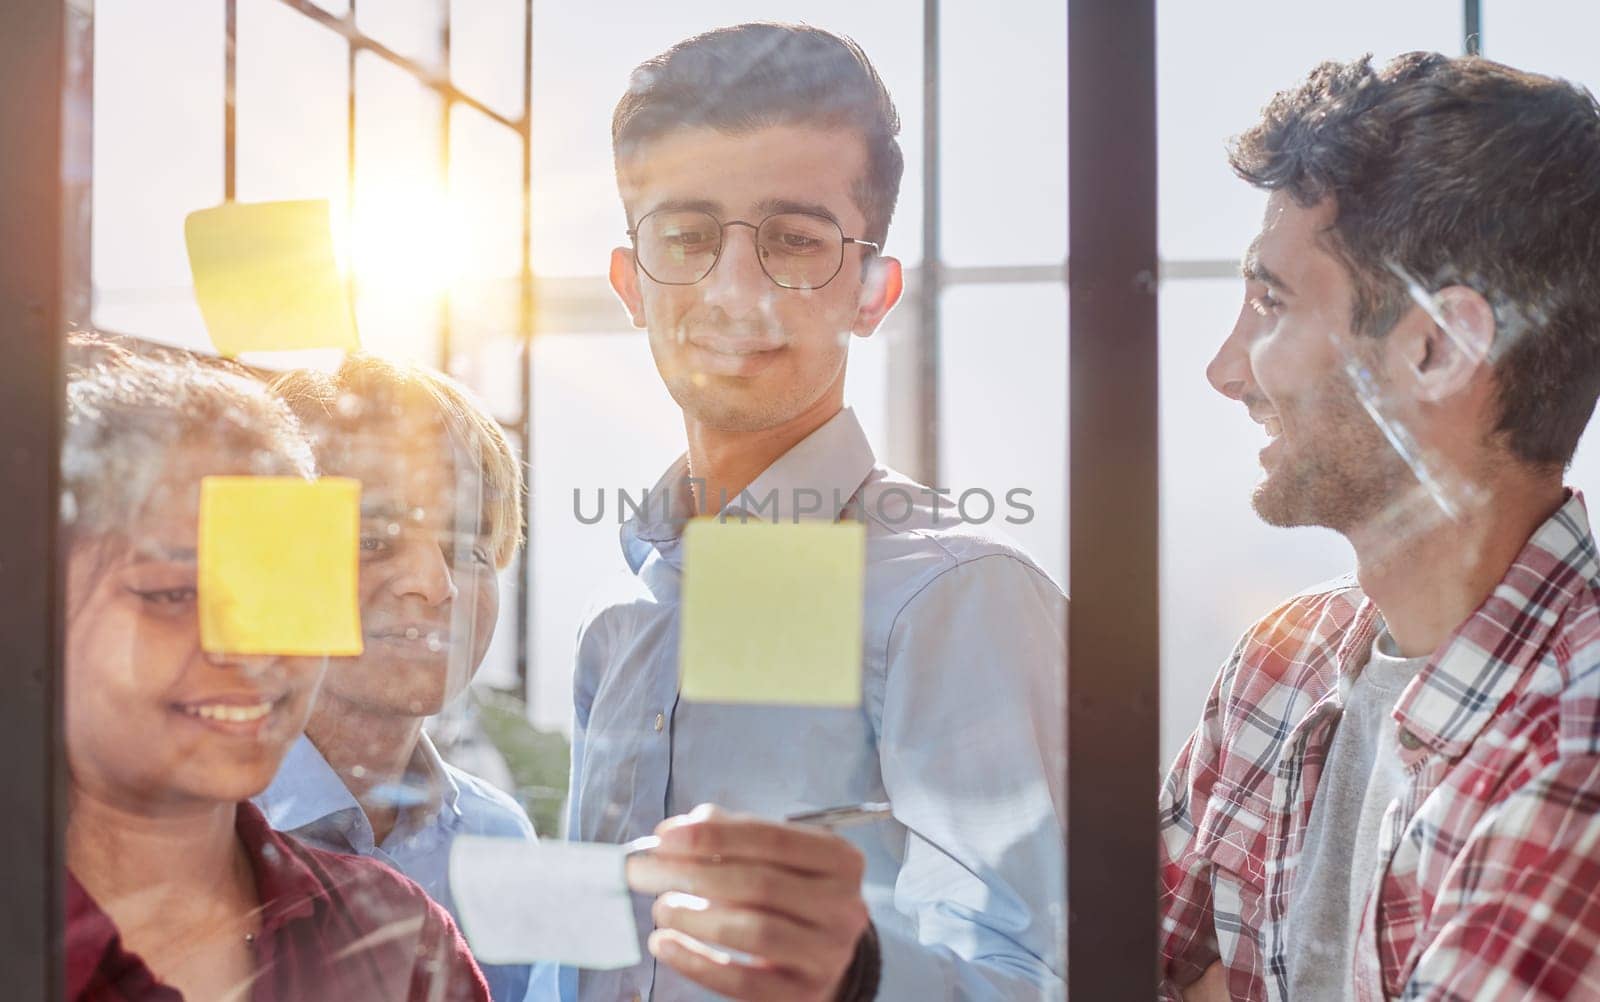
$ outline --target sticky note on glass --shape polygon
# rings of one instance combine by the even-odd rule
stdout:
[[[358,592],[360,482],[349,478],[325,478],[314,482],[295,477],[207,476],[201,481],[197,575],[202,650],[235,654],[354,655],[363,652]]]
[[[479,963],[516,964],[551,962],[590,969],[614,969],[635,965],[641,956],[631,897],[625,877],[626,848],[616,845],[548,841],[538,842],[462,834],[452,841],[449,864],[449,882],[460,918],[460,927]]]
[[[865,527],[857,522],[802,521],[798,524],[704,519],[691,521],[685,529],[679,658],[682,696],[693,701],[848,707],[860,705]]]
[[[217,352],[228,358],[247,351],[277,351],[329,347],[354,349],[359,346],[352,310],[334,259],[329,204],[325,199],[255,203],[229,203],[191,213],[186,219],[185,232],[196,298]]]

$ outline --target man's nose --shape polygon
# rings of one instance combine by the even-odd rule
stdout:
[[[439,606],[453,599],[459,591],[454,583],[449,555],[439,543],[423,534],[419,538],[404,540],[399,545],[400,552],[397,556],[398,571],[390,586],[397,595],[415,594],[431,606]]]
[[[1207,379],[1218,392],[1231,399],[1242,400],[1251,384],[1248,338],[1242,321],[1237,323],[1206,368]]]
[[[753,298],[767,295],[775,287],[762,268],[756,228],[751,224],[734,222],[726,224],[723,235],[723,246],[718,260],[705,282],[704,298],[708,305],[747,305]]]

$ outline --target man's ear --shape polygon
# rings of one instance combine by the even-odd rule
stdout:
[[[1466,286],[1454,285],[1433,293],[1425,322],[1418,325],[1404,349],[1410,377],[1415,382],[1418,399],[1438,403],[1464,391],[1488,364],[1496,327],[1492,307],[1480,293]]]
[[[867,264],[865,277],[862,283],[858,304],[858,309],[851,329],[854,334],[862,338],[870,336],[900,299],[904,290],[904,279],[902,265],[896,258],[874,255]]]
[[[630,316],[633,327],[646,328],[646,322],[639,283],[638,270],[631,247],[616,247],[611,253],[609,272],[609,281],[614,292]]]

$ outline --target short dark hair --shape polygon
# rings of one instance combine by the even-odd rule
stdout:
[[[636,67],[612,117],[613,157],[619,165],[647,142],[683,128],[708,127],[735,134],[773,125],[798,123],[855,129],[865,140],[868,167],[852,193],[867,222],[866,238],[883,246],[898,196],[905,161],[897,140],[901,124],[893,102],[873,65],[856,42],[813,26],[772,23],[750,23],[706,32],[683,41]]]
[[[1230,142],[1229,157],[1235,172],[1258,188],[1284,192],[1305,208],[1332,197],[1337,213],[1329,241],[1355,280],[1354,329],[1378,337],[1388,332],[1411,305],[1408,280],[1431,292],[1456,284],[1475,288],[1492,304],[1498,329],[1493,351],[1499,411],[1496,430],[1515,457],[1540,468],[1568,464],[1600,394],[1600,108],[1591,92],[1568,82],[1515,69],[1489,60],[1418,52],[1402,55],[1376,71],[1370,56],[1349,63],[1324,62],[1298,87],[1277,93],[1256,125]]]

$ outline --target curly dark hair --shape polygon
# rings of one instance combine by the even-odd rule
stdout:
[[[1567,465],[1600,394],[1600,106],[1586,88],[1482,59],[1417,52],[1374,69],[1370,56],[1353,62],[1324,62],[1299,86],[1276,94],[1259,123],[1229,143],[1233,170],[1257,188],[1284,192],[1305,208],[1332,197],[1337,210],[1329,241],[1354,278],[1353,320],[1356,331],[1382,337],[1412,304],[1408,282],[1430,293],[1450,285],[1467,285],[1487,297],[1498,327],[1493,352],[1500,414],[1495,429],[1514,456],[1538,468]]]
[[[695,35],[637,66],[613,114],[613,154],[619,164],[648,142],[680,129],[703,126],[737,134],[772,125],[797,123],[855,129],[865,140],[868,161],[865,175],[857,182],[853,196],[867,220],[866,238],[883,246],[897,200],[905,162],[897,138],[901,124],[893,102],[875,68],[857,43],[819,28],[796,24],[748,23]]]

